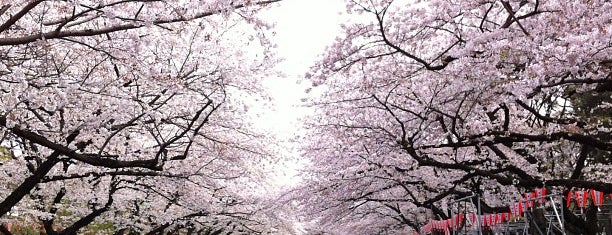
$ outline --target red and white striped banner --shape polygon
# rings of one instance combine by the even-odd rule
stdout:
[[[486,227],[493,226],[507,222],[514,218],[521,217],[527,209],[535,207],[535,202],[544,204],[546,201],[547,192],[546,188],[538,188],[531,192],[524,193],[524,198],[520,199],[509,206],[510,212],[497,213],[493,214],[479,215],[475,213],[466,214],[460,213],[445,220],[433,220],[421,227],[421,231],[426,234],[430,234],[434,230],[446,233],[457,230],[463,226],[466,221],[473,226],[477,225],[479,222],[481,226]],[[589,197],[592,199],[593,205],[598,206],[603,205],[605,198],[605,193],[591,189],[586,190],[576,191],[571,191],[567,194],[566,205],[568,208],[574,200],[577,207],[583,208],[587,206]],[[612,200],[612,192],[608,195]]]
[[[604,193],[592,189],[590,190],[593,203],[595,206],[599,206],[603,204],[604,202]]]

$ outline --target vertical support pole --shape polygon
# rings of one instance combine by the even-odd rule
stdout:
[[[558,222],[559,222],[560,226],[561,229],[564,230],[563,226],[563,222],[561,220],[561,216],[563,215],[560,215],[556,207],[556,202],[554,198],[555,197],[551,197],[550,199],[552,203],[553,209]],[[562,211],[562,204],[560,210]]]
[[[446,228],[449,229],[451,232],[452,230],[450,229],[452,229],[454,221],[452,219],[452,210],[451,208],[452,202],[448,202],[447,205],[447,214],[449,219],[450,217],[451,221],[450,228]],[[454,230],[452,234],[454,235]]]
[[[477,214],[476,218],[478,233],[478,235],[482,235],[481,214],[481,207],[480,196],[478,195],[476,196],[477,204]]]
[[[563,235],[566,235],[566,233],[564,225],[565,221],[564,214],[563,197],[564,198],[562,194],[561,196],[560,203],[561,223],[560,225],[562,232]]]

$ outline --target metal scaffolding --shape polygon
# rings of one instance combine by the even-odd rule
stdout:
[[[523,198],[517,203],[523,208],[517,212],[517,207],[510,207],[511,213],[483,214],[481,208],[481,197],[475,194],[451,201],[447,205],[448,219],[441,221],[433,221],[437,228],[421,231],[421,234],[485,235],[509,234],[514,235],[574,235],[567,231],[565,213],[570,213],[587,221],[587,207],[590,211],[591,221],[596,217],[597,233],[604,235],[612,235],[612,200],[608,200],[607,196],[596,203],[593,195],[591,200],[580,197],[572,198],[573,193],[584,193],[584,191],[570,192],[570,195],[553,194]],[[442,229],[438,226],[443,223]]]

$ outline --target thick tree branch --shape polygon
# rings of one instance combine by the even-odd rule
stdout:
[[[96,166],[100,166],[110,168],[117,168],[138,167],[147,168],[153,170],[162,170],[162,169],[157,160],[153,159],[145,160],[135,160],[125,161],[114,159],[115,156],[109,156],[93,154],[78,154],[76,151],[62,145],[55,143],[36,133],[24,130],[17,127],[8,128],[14,134],[35,143],[53,150],[59,154],[66,156],[70,158]],[[6,118],[0,115],[0,126],[7,127]]]
[[[607,151],[612,151],[612,143],[602,141],[594,137],[580,134],[567,132],[557,132],[546,134],[534,134],[512,133],[492,131],[482,135],[467,137],[463,140],[453,143],[449,143],[419,146],[418,149],[426,149],[450,147],[451,148],[470,147],[486,145],[519,143],[524,142],[551,142],[565,139],[585,145],[591,146],[595,148]]]
[[[1,33],[8,29],[31,10],[35,8],[36,6],[45,1],[46,0],[34,0],[36,1],[32,1],[25,6],[18,12],[7,20],[6,22],[1,25],[0,26],[0,33]],[[2,12],[7,10],[10,6],[11,5],[6,5],[2,7],[3,11]]]
[[[70,37],[85,37],[103,35],[114,32],[140,28],[147,26],[143,23],[128,23],[96,29],[69,30],[61,31],[53,30],[55,31],[44,32],[37,34],[32,34],[27,36],[8,38],[0,38],[0,46],[15,45],[21,45],[31,43],[41,39],[49,40],[54,39]],[[221,13],[223,11],[211,11],[209,12],[205,12],[199,13],[194,16],[188,18],[184,17],[178,17],[167,19],[153,20],[152,25],[158,25],[190,21],[210,16]],[[262,1],[249,4],[250,5],[242,4],[234,5],[233,8],[238,9],[253,5],[264,5],[282,1],[280,0],[272,0],[268,1]],[[25,8],[21,11],[25,14],[34,7],[33,3],[37,4],[45,0],[38,0],[38,1],[30,3],[31,8]],[[18,20],[20,17],[13,20],[14,16],[9,22],[6,22],[3,26],[8,27]],[[0,25],[0,33],[4,30]]]

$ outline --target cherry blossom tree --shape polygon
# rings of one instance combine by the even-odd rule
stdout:
[[[258,167],[270,156],[265,143],[270,142],[265,135],[252,127],[246,113],[248,106],[264,100],[259,82],[275,61],[270,49],[272,45],[264,35],[269,26],[257,19],[256,12],[277,1],[155,1],[121,0],[86,1],[24,0],[0,3],[0,120],[1,144],[6,151],[1,159],[0,222],[42,223],[47,234],[75,234],[90,225],[106,225],[117,233],[144,233],[155,234],[183,229],[199,233],[221,231],[252,233],[267,231],[275,224],[260,203],[259,183],[262,173]],[[5,234],[11,234],[3,224],[0,229]]]
[[[343,26],[344,32],[330,48],[308,76],[324,95],[312,103],[319,110],[311,119],[311,133],[303,152],[311,161],[308,184],[293,195],[302,201],[306,213],[314,217],[315,228],[334,233],[392,234],[418,230],[428,219],[448,219],[447,204],[452,200],[477,193],[484,213],[508,212],[507,203],[536,188],[545,187],[552,191],[566,194],[573,188],[592,189],[612,193],[611,175],[612,151],[610,132],[612,49],[612,4],[607,1],[546,1],[534,0],[514,1],[434,0],[426,1],[394,0],[348,0],[346,10],[356,18]],[[575,216],[565,208],[566,227],[575,233],[594,234],[597,228],[592,218],[586,220]]]

